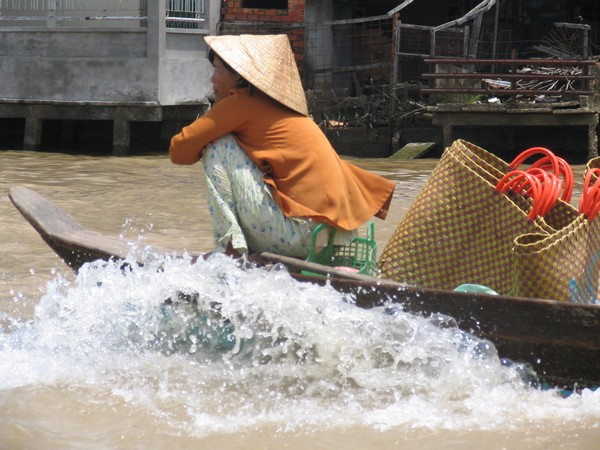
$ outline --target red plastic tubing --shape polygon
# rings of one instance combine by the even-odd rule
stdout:
[[[585,215],[590,221],[594,220],[600,209],[600,168],[594,168],[588,170],[585,175],[583,187],[579,205],[579,212]]]
[[[528,198],[532,198],[532,208],[527,218],[532,221],[538,216],[544,217],[553,207],[559,198],[568,203],[571,199],[573,188],[573,172],[568,163],[548,149],[543,147],[532,147],[519,154],[510,165],[511,170],[497,183],[496,188],[499,192],[513,191]],[[543,156],[536,161],[526,170],[518,169],[526,160],[535,155]],[[600,177],[600,168],[597,173]]]

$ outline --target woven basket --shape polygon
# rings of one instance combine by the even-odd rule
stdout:
[[[513,268],[515,261],[514,251],[515,239],[522,235],[550,236],[576,220],[579,215],[574,207],[560,200],[545,218],[537,218],[532,222],[527,217],[531,208],[531,200],[515,192],[499,193],[496,189],[496,183],[511,169],[508,164],[490,153],[468,142],[457,140],[446,150],[430,177],[385,247],[378,264],[383,277],[419,286],[441,289],[453,289],[462,284],[467,283],[484,285],[503,295],[517,295],[518,287]]]
[[[555,233],[548,235],[527,234],[516,238],[514,252],[514,275],[516,283],[516,294],[525,297],[531,297],[592,303],[598,298],[599,282],[598,278],[600,243],[600,220],[590,220],[582,214],[577,214],[576,218]],[[588,161],[587,169],[600,167],[600,157]]]

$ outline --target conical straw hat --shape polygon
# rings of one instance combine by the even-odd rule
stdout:
[[[285,106],[304,115],[308,115],[308,109],[305,94],[291,47],[287,35],[281,34],[279,35],[238,35],[206,36],[205,40],[209,47],[225,62],[241,76],[258,89]]]

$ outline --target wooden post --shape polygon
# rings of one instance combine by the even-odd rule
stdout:
[[[595,119],[588,127],[588,160],[594,158],[598,156],[598,150],[597,146],[598,142],[598,136],[596,130],[598,123],[598,116],[596,113]]]
[[[516,88],[516,82],[515,78],[511,78],[511,89],[513,92]],[[511,74],[513,74],[513,75],[517,73],[517,69],[515,65],[513,64],[512,63],[510,70]],[[513,60],[517,59],[517,54],[516,49],[513,49],[512,52],[511,59]],[[511,102],[515,102],[516,100],[516,94],[512,93],[510,99],[511,97]]]

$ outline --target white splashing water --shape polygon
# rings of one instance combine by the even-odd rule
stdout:
[[[72,389],[94,386],[95,390],[140,409],[175,431],[197,436],[265,426],[286,430],[304,427],[365,426],[383,430],[399,426],[457,429],[495,429],[544,419],[562,423],[600,418],[600,393],[587,390],[564,399],[557,391],[532,389],[523,378],[523,366],[501,364],[493,345],[460,331],[447,317],[420,318],[402,312],[386,313],[383,307],[366,310],[355,307],[350,299],[330,288],[294,281],[284,269],[241,268],[226,257],[216,256],[191,266],[189,258],[154,258],[143,267],[123,269],[119,263],[96,263],[83,266],[73,284],[58,276],[50,283],[37,308],[34,320],[14,325],[16,330],[0,334],[0,392],[33,385],[68,386]]]

